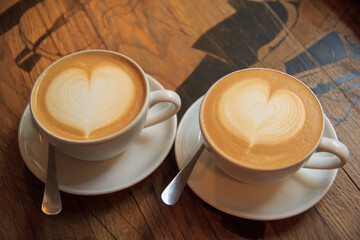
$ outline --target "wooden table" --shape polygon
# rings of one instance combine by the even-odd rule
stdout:
[[[129,0],[120,1],[110,0],[4,0],[0,5],[0,188],[0,239],[259,239],[360,239],[360,150],[360,5],[359,1],[321,0],[282,0],[276,1],[196,0],[151,1]],[[210,85],[220,77],[232,71],[248,67],[267,67],[288,72],[308,84],[321,100],[325,112],[336,129],[339,138],[351,149],[352,160],[340,170],[332,187],[322,200],[309,210],[293,217],[274,221],[262,221],[248,220],[226,214],[214,208],[203,201],[187,187],[178,203],[171,207],[164,205],[160,198],[161,192],[178,171],[173,150],[149,177],[137,184],[118,192],[97,196],[78,196],[62,192],[63,210],[58,216],[46,216],[40,209],[44,186],[27,168],[20,154],[17,140],[19,121],[28,102],[32,85],[41,72],[56,59],[78,50],[95,48],[108,49],[126,54],[139,63],[147,73],[155,78],[166,88],[177,91],[182,98],[183,106],[178,116],[179,121],[186,109],[206,91]]]

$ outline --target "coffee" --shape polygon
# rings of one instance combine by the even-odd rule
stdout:
[[[71,55],[56,62],[44,72],[39,78],[34,87],[31,98],[33,112],[39,123],[46,129],[53,134],[59,137],[72,140],[89,140],[102,138],[113,134],[124,128],[138,115],[144,104],[146,96],[146,81],[140,70],[131,62],[125,58],[119,55],[101,51],[93,52],[89,51],[78,54]]]
[[[227,158],[248,167],[262,169],[271,169],[284,167],[301,160],[313,150],[322,134],[323,122],[323,116],[320,104],[309,88],[294,78],[281,72],[267,69],[249,69],[235,72],[225,77],[213,85],[204,98],[200,114],[200,124],[206,139],[216,150]]]

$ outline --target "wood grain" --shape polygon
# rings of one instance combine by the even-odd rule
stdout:
[[[215,1],[205,0],[193,1],[83,0],[79,1],[63,0],[13,0],[0,5],[0,180],[0,239],[356,239],[360,238],[360,173],[360,126],[360,63],[360,5],[358,1],[345,0],[259,1],[241,0]],[[186,187],[178,203],[171,207],[164,205],[160,198],[161,192],[178,171],[173,149],[156,171],[140,183],[121,191],[105,195],[88,197],[62,193],[63,210],[58,216],[45,216],[40,209],[44,185],[27,168],[20,155],[17,136],[21,116],[29,100],[31,89],[38,76],[54,61],[65,55],[79,50],[97,48],[114,50],[129,56],[139,63],[145,72],[156,78],[165,88],[178,91],[182,99],[183,106],[179,114],[179,121],[188,107],[203,94],[220,77],[234,70],[249,67],[267,67],[288,72],[307,84],[318,96],[339,137],[351,150],[352,160],[340,170],[333,186],[320,202],[306,212],[287,219],[272,221],[256,221],[239,218],[226,214],[208,205]]]

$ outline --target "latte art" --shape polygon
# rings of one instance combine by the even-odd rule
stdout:
[[[61,122],[79,130],[83,131],[86,138],[94,130],[101,128],[121,117],[129,106],[133,99],[135,94],[134,89],[133,82],[128,74],[122,68],[110,63],[103,63],[96,66],[89,75],[83,70],[79,68],[71,68],[64,71],[55,78],[49,86],[46,96],[46,103],[49,113],[56,119]]]
[[[270,87],[266,81],[254,78],[235,84],[224,92],[219,101],[219,105],[224,107],[218,108],[218,114],[226,117],[220,118],[221,123],[227,129],[234,132],[238,136],[248,142],[250,147],[256,144],[275,144],[283,142],[294,136],[300,131],[304,124],[306,115],[305,109],[302,100],[294,93],[285,89],[277,90],[271,94]]]
[[[74,140],[89,140],[103,138],[119,132],[135,119],[143,107],[146,97],[147,87],[145,78],[134,63],[118,55],[107,52],[84,52],[66,57],[55,63],[48,69],[44,71],[35,84],[31,97],[33,113],[42,126],[54,135],[65,139]]]
[[[323,116],[321,107],[313,92],[302,83],[289,75],[277,71],[266,69],[248,69],[229,74],[214,84],[204,97],[200,112],[200,124],[204,138],[216,151],[228,159],[248,167],[266,169],[280,168],[291,164],[303,158],[314,149],[322,133]]]

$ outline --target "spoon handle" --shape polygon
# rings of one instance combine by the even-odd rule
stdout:
[[[53,215],[57,214],[61,211],[62,207],[62,206],[59,189],[57,179],[56,167],[55,156],[55,147],[49,143],[48,154],[48,161],[47,174],[43,199],[42,206],[42,210],[45,214],[49,215]]]
[[[204,149],[204,144],[202,144],[198,150],[194,155],[189,162],[186,163],[186,164],[164,190],[161,196],[162,201],[167,205],[174,205],[178,200],[183,190],[192,171],[196,163]]]

